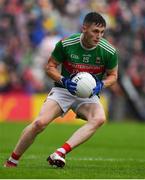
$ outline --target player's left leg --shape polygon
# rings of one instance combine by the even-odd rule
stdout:
[[[87,120],[86,124],[84,125],[75,132],[66,142],[62,147],[56,150],[55,154],[57,154],[60,156],[64,156],[74,148],[83,143],[91,137],[96,131],[105,121],[106,119],[104,111],[102,104],[98,101],[97,103],[85,103],[83,104],[78,108],[77,113],[79,116],[83,117],[83,119]],[[54,152],[53,154],[48,157],[50,157],[54,155]]]
[[[84,104],[81,106],[80,107],[77,112],[80,117],[84,117],[85,120],[87,120],[86,124],[84,125],[80,128],[68,139],[67,143],[70,144],[72,149],[76,147],[80,144],[84,142],[90,138],[96,131],[101,125],[103,125],[106,120],[105,113],[103,107],[101,103],[96,103],[98,104]]]

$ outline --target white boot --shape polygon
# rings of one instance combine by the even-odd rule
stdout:
[[[47,161],[48,161],[50,165],[63,168],[65,166],[65,162],[66,163],[64,158],[59,155],[55,152],[54,153],[50,155],[47,159]]]

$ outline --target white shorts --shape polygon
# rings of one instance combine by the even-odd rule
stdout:
[[[61,108],[63,110],[64,114],[69,110],[72,109],[73,111],[77,113],[78,108],[83,104],[88,103],[98,103],[99,101],[99,100],[98,96],[94,96],[90,98],[80,98],[71,94],[68,90],[64,88],[54,87],[53,87],[49,94],[48,93],[47,99],[49,99],[53,100],[57,102]]]

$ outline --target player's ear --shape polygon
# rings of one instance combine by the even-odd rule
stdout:
[[[82,33],[85,33],[87,30],[87,26],[88,25],[84,24],[82,26]]]

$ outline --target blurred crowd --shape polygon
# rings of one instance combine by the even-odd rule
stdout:
[[[96,11],[102,14],[107,22],[107,28],[105,36],[119,51],[120,56],[119,59],[119,67],[120,73],[125,73],[129,75],[134,85],[139,92],[145,94],[145,0],[101,0],[0,0],[0,92],[11,92],[40,93],[49,91],[52,86],[52,83],[45,73],[44,67],[57,41],[76,32],[80,32],[83,19],[86,14],[91,11]]]

